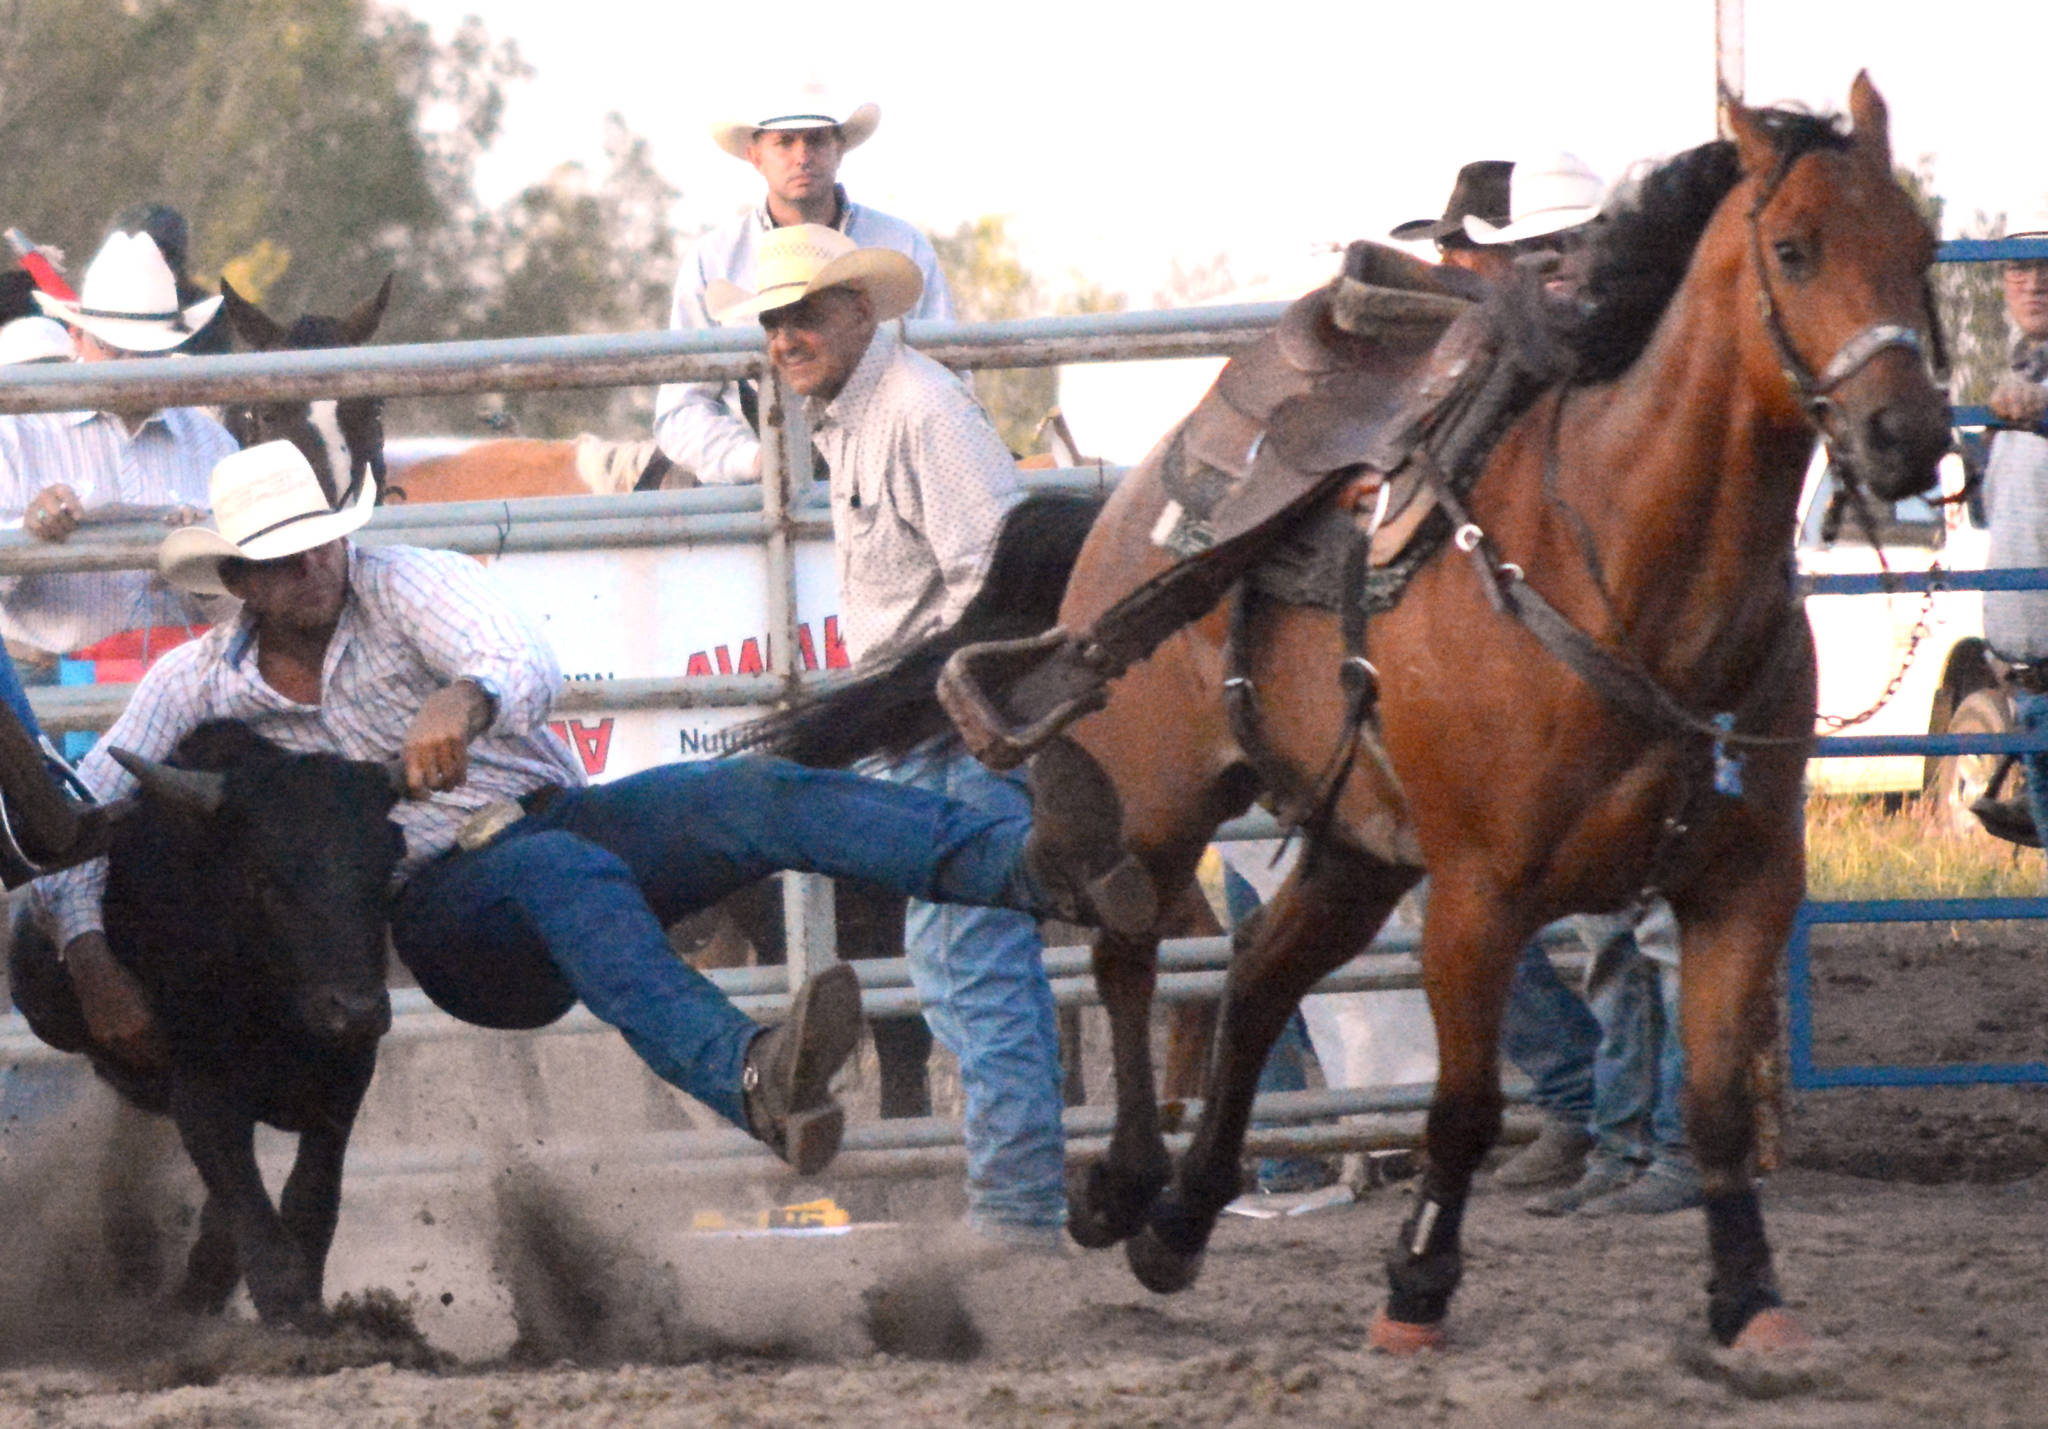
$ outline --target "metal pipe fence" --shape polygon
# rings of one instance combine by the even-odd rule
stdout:
[[[764,377],[760,332],[737,330],[623,334],[102,363],[86,367],[0,370],[0,412],[203,404],[242,399],[288,400],[360,396],[394,397]],[[778,698],[802,677],[792,668],[795,540],[830,531],[809,475],[809,441],[799,440],[801,404],[767,374],[771,430],[761,487],[382,509],[358,538],[370,543],[404,541],[479,553],[758,542],[768,547],[768,600],[776,668],[764,675],[575,682],[565,687],[557,711],[764,704]],[[1229,354],[1269,329],[1285,305],[1262,304],[981,324],[907,324],[908,341],[949,366],[965,369]],[[160,528],[88,529],[59,549],[0,532],[0,575],[146,568],[153,564]],[[1221,988],[1227,939],[1169,944],[1161,999],[1213,997]],[[37,711],[54,730],[104,728],[125,701],[129,686],[37,690]],[[1822,742],[1821,756],[1893,752],[1993,752],[2030,747],[2023,736],[1977,736],[1895,741],[1836,737]],[[1414,987],[1420,983],[1413,957],[1378,950],[1334,973],[1325,990]],[[829,927],[819,928],[814,888],[792,875],[792,984],[829,944]],[[1944,244],[1943,261],[2048,256],[2048,239]],[[868,1005],[875,1012],[913,1009],[915,997],[894,970],[876,966]],[[400,1036],[445,1034],[458,1024],[400,995]],[[788,995],[772,988],[775,970],[744,970],[731,990],[765,1012]],[[29,1060],[39,1054],[19,1025],[0,1019],[0,1056]],[[1079,469],[1053,474],[1044,484],[1105,487],[1115,479],[1108,469]],[[1062,1002],[1080,1002],[1093,994],[1083,978],[1062,970],[1056,977]],[[2008,588],[1945,572],[1931,578],[1954,588]],[[1271,836],[1270,821],[1252,819],[1225,836]],[[1814,590],[1846,594],[1855,576],[1814,582]],[[558,1026],[570,1031],[596,1025],[580,1010]],[[1811,1046],[1795,1042],[1795,1075]],[[1913,589],[1914,576],[1901,576],[1894,588]]]

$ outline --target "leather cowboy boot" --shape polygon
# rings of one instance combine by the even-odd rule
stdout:
[[[830,1080],[858,1045],[862,1019],[859,984],[852,968],[841,962],[807,980],[795,995],[788,1020],[756,1037],[746,1053],[742,1084],[748,1130],[804,1176],[815,1175],[836,1156],[844,1130],[844,1110],[830,1094]]]
[[[1109,777],[1086,751],[1066,738],[1054,738],[1040,749],[1028,767],[1033,806],[1033,826],[1024,850],[1026,872],[1054,904],[1048,911],[1061,920],[1099,927],[1114,934],[1138,938],[1150,932],[1158,917],[1157,892],[1150,875],[1122,843],[1121,802]]]

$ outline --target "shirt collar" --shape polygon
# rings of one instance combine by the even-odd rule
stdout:
[[[838,217],[833,227],[844,234],[850,230],[855,211],[843,184],[835,184],[835,195]],[[779,226],[775,221],[764,198],[754,212],[755,224],[758,231],[765,232]]]
[[[821,420],[848,427],[856,423],[862,409],[874,392],[901,343],[893,322],[878,325],[866,350],[838,394],[821,408],[812,399],[808,413],[815,427]]]
[[[2012,353],[2012,366],[2014,371],[2033,381],[2048,381],[2048,339],[2034,340],[2023,339],[2015,344]]]
[[[119,424],[125,434],[125,425],[114,413],[101,409],[95,410],[90,409],[68,412],[61,415],[73,427],[82,427],[102,419]],[[169,430],[165,412],[161,409],[151,412],[133,434],[137,436],[154,425]]]

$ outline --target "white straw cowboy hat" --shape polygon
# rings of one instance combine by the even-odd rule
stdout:
[[[14,319],[0,326],[0,365],[9,365],[73,360],[76,355],[69,331],[60,323],[45,317],[27,316]]]
[[[923,281],[919,269],[907,256],[890,249],[860,247],[844,234],[823,225],[802,224],[775,228],[762,241],[756,254],[756,292],[721,279],[709,283],[705,293],[706,308],[718,323],[731,323],[798,302],[810,294],[835,286],[850,286],[869,295],[878,322],[907,314],[921,296]]]
[[[847,110],[810,92],[779,99],[780,106],[757,111],[761,117],[747,120],[720,120],[710,125],[712,138],[721,149],[737,158],[746,159],[750,142],[758,131],[836,128],[846,149],[855,148],[873,134],[879,122],[879,106],[868,102]]]
[[[34,298],[48,316],[86,331],[110,346],[127,352],[152,353],[175,349],[203,328],[223,300],[217,295],[182,309],[178,306],[176,278],[153,238],[149,234],[117,232],[111,233],[86,270],[74,304],[38,291]]]
[[[1463,219],[1464,231],[1473,242],[1484,245],[1507,244],[1560,232],[1587,222],[1600,214],[1606,186],[1582,160],[1567,152],[1560,151],[1537,159],[1516,161],[1510,179],[1510,222],[1500,226],[1470,214]]]
[[[375,481],[364,479],[353,502],[339,510],[332,509],[309,462],[294,444],[279,439],[233,453],[216,462],[209,487],[216,529],[194,526],[171,532],[159,550],[159,570],[171,585],[202,595],[228,595],[219,575],[219,563],[227,557],[263,562],[306,551],[359,529],[371,518],[376,499]]]

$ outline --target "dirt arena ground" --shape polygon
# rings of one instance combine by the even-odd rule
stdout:
[[[349,1291],[341,1333],[320,1339],[266,1333],[243,1321],[194,1325],[110,1291],[94,1211],[64,1163],[17,1156],[3,1183],[8,1226],[0,1262],[0,1425],[159,1429],[325,1426],[1422,1424],[1544,1426],[2016,1426],[2048,1424],[2048,1088],[1800,1093],[1789,1103],[1784,1167],[1769,1178],[1765,1205],[1788,1299],[1821,1341],[1814,1353],[1768,1364],[1708,1349],[1702,1324],[1703,1228],[1697,1215],[1628,1222],[1527,1217],[1513,1195],[1482,1190],[1468,1222],[1467,1269],[1447,1354],[1398,1363],[1360,1348],[1382,1286],[1378,1262],[1407,1204],[1398,1184],[1338,1208],[1266,1221],[1225,1217],[1198,1285],[1176,1298],[1147,1295],[1113,1252],[975,1262],[942,1224],[899,1224],[808,1239],[688,1231],[686,1206],[645,1178],[596,1166],[383,1180],[352,1186],[330,1276],[330,1296]],[[1829,933],[1815,953],[1821,1061],[2043,1060],[2047,954],[2018,926],[1956,935],[1926,928]],[[81,1112],[66,1125],[81,1143],[104,1134],[104,1116]]]

